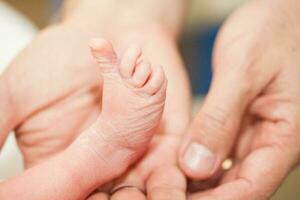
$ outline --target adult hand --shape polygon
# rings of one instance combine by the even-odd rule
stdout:
[[[28,168],[57,153],[66,148],[76,137],[81,132],[92,123],[99,113],[101,104],[101,78],[99,69],[90,54],[88,44],[90,36],[85,33],[65,25],[57,25],[41,32],[37,37],[13,62],[3,75],[6,79],[14,109],[14,115],[17,127],[16,132],[18,144],[24,157],[25,168]]]
[[[160,134],[156,136],[151,144],[149,149],[146,154],[137,164],[133,166],[121,177],[115,181],[111,182],[107,187],[91,195],[87,200],[105,200],[109,199],[114,200],[130,199],[139,200],[144,200],[149,199],[153,200],[168,199],[172,200],[176,199],[181,200],[186,200],[186,180],[183,173],[180,171],[176,161],[177,152],[181,139],[178,135],[170,134]],[[129,186],[131,187],[118,190],[117,188],[122,188],[122,186]],[[110,193],[115,190],[117,192]],[[145,193],[141,192],[145,190]]]
[[[96,136],[94,134],[98,132],[109,130],[110,129],[96,129],[100,126],[105,127],[100,124],[96,124],[99,122],[100,123],[102,122],[98,120],[95,125],[86,130],[79,139],[74,142],[65,152],[69,152],[72,156],[64,156],[64,160],[69,159],[63,167],[69,166],[69,163],[73,163],[72,160],[75,156],[76,158],[75,166],[77,169],[76,175],[72,176],[72,179],[65,179],[70,182],[65,185],[74,185],[74,182],[78,181],[77,184],[80,183],[85,188],[83,191],[86,193],[81,192],[79,195],[77,190],[71,192],[71,195],[69,195],[70,193],[65,194],[65,196],[61,197],[54,194],[57,198],[70,199],[78,199],[78,196],[82,198],[86,197],[92,190],[101,185],[105,182],[110,181],[120,175],[128,166],[130,161],[131,161],[138,155],[134,148],[131,147],[130,149],[122,148],[118,141],[123,140],[122,135],[114,134],[110,137],[108,132],[106,135],[109,137],[102,139],[102,137]],[[25,100],[29,102],[23,106],[31,105],[32,101],[34,101],[34,98],[41,97],[43,100],[43,93],[45,89],[41,85],[37,86],[42,92],[35,90],[37,88],[30,88],[30,92],[25,93],[26,91],[23,87],[28,87],[26,84],[30,83],[31,80],[24,82],[19,85],[15,84],[16,82],[13,76],[14,75],[18,77],[20,71],[22,72],[24,66],[33,66],[33,71],[38,74],[32,77],[30,76],[23,76],[26,80],[30,77],[34,79],[41,80],[41,77],[39,76],[40,70],[48,73],[44,76],[41,76],[46,79],[45,83],[52,85],[53,84],[49,78],[49,72],[51,79],[53,74],[56,75],[56,71],[52,72],[52,69],[48,69],[48,65],[47,67],[38,69],[34,67],[39,66],[38,64],[41,58],[45,59],[45,60],[49,59],[49,54],[52,49],[47,46],[42,46],[47,44],[49,40],[54,39],[52,44],[56,44],[54,43],[64,41],[60,37],[65,35],[68,30],[65,25],[61,32],[54,29],[54,33],[57,33],[56,37],[52,37],[53,32],[49,35],[46,34],[47,37],[42,38],[42,39],[38,37],[29,48],[24,51],[21,55],[25,55],[25,57],[18,58],[16,63],[13,63],[11,67],[4,75],[6,79],[9,86],[9,90],[16,92],[12,96],[12,101],[14,106],[18,107],[22,101],[19,101],[22,93],[26,99]],[[30,144],[23,149],[22,150],[32,149],[31,153],[36,153],[25,158],[25,162],[28,157],[30,162],[30,159],[34,158],[30,165],[33,165],[40,161],[39,159],[43,159],[53,155],[51,155],[52,152],[57,153],[60,149],[53,145],[53,141],[49,140],[39,146],[40,137],[41,138],[45,136],[49,138],[53,138],[59,142],[63,142],[63,144],[68,144],[68,142],[71,142],[76,135],[71,135],[73,136],[69,138],[65,138],[65,132],[73,131],[73,129],[69,130],[64,127],[73,127],[79,124],[71,123],[66,126],[62,126],[64,131],[60,133],[63,135],[55,136],[57,135],[52,136],[51,133],[53,131],[59,131],[61,127],[58,128],[57,124],[53,123],[48,126],[44,129],[38,129],[40,128],[35,129],[35,126],[40,126],[44,119],[47,123],[47,114],[45,119],[43,118],[43,113],[49,113],[56,119],[60,117],[55,114],[64,114],[63,110],[55,112],[56,110],[53,111],[52,107],[46,107],[45,110],[42,108],[36,111],[37,115],[34,113],[32,114],[37,116],[36,117],[33,121],[31,116],[27,116],[21,119],[21,124],[19,130],[20,137],[24,137],[26,141],[30,141]],[[64,101],[66,98],[69,99],[68,93],[63,96],[62,101],[58,98],[57,100],[53,102],[55,108],[58,103],[58,105],[62,104],[66,107],[71,105],[77,100],[77,96],[74,94],[75,98],[70,97],[71,102],[66,102]],[[69,81],[68,73],[65,73],[63,69],[58,76],[61,75],[67,79],[58,79],[58,86],[64,86],[66,83],[68,86],[70,79]],[[22,188],[22,185],[16,183],[24,182],[24,178],[19,178],[18,181],[6,181],[6,189],[14,185],[19,186],[17,187]],[[50,92],[49,97],[46,91],[47,97],[44,101],[41,101],[41,103],[49,103],[49,98],[57,98],[56,95]],[[63,87],[59,88],[60,87],[55,87],[56,90],[59,90],[58,93],[63,93],[69,90]],[[40,147],[44,147],[42,146],[47,147],[42,149],[50,150],[50,152],[43,155],[43,154],[39,155],[40,152],[45,153],[42,151],[40,151]],[[86,89],[84,88],[80,88],[85,86],[83,83],[74,89],[77,90]],[[44,198],[46,197],[39,197],[39,194],[43,192],[41,190],[37,190],[35,197]],[[85,181],[79,181],[81,180],[75,177],[80,177],[85,176],[81,174],[86,174]],[[58,46],[54,46],[54,49],[58,48],[58,49],[66,47],[63,45],[58,45],[61,43],[57,43]],[[33,173],[32,170],[26,170],[31,172],[31,174],[25,172],[29,178],[30,178]],[[61,170],[58,174],[61,177],[65,177],[65,175]],[[82,73],[81,71],[76,71],[78,72],[70,75],[78,75]],[[99,101],[95,109],[96,113],[99,109]],[[26,113],[26,107],[24,110],[20,110],[20,114]],[[46,165],[43,165],[45,170],[45,166],[49,167],[53,159]],[[68,63],[69,64],[73,62],[61,62],[68,67]],[[109,95],[110,90],[105,90],[104,93]],[[92,99],[92,103],[96,103],[95,102],[100,99]],[[38,63],[30,63],[29,59],[33,60]],[[89,63],[84,63],[86,67],[93,67],[87,64]],[[71,68],[66,68],[72,72],[74,68],[70,67]],[[82,114],[80,112],[79,115],[71,116],[76,118]],[[91,79],[88,79],[85,81],[93,83]],[[94,93],[99,94],[100,90],[96,90]],[[35,86],[35,80],[33,80],[33,83],[29,84]],[[49,191],[48,187],[46,185],[45,190]],[[162,106],[160,108],[160,115],[162,112]],[[79,44],[77,44],[77,48],[81,48]],[[33,186],[30,181],[28,185]],[[3,189],[3,184],[1,188],[4,192],[5,188]],[[88,180],[89,184],[88,187],[86,181]],[[95,143],[95,139],[100,141]],[[85,57],[79,53],[78,56],[82,56]],[[43,58],[42,56],[46,55],[48,56]],[[72,58],[67,55],[63,55],[67,57]],[[107,99],[105,95],[103,100]],[[52,63],[55,65],[60,63]],[[173,156],[173,160],[175,160],[175,156]],[[29,191],[31,191],[33,187],[30,188]],[[62,61],[62,58],[57,60]],[[25,156],[28,156],[25,151]],[[91,166],[89,167],[82,167],[83,166]],[[49,174],[52,174],[50,169]],[[80,188],[79,191],[82,191],[82,188]],[[98,171],[94,169],[97,167]],[[49,196],[51,199],[51,196],[50,192]],[[74,107],[77,108],[78,104]],[[59,161],[63,160],[62,157]],[[35,52],[36,54],[30,54]],[[20,62],[18,59],[22,59]],[[67,80],[67,83],[63,82]],[[20,116],[19,112],[17,116]],[[50,130],[50,133],[46,132]],[[62,148],[66,148],[63,145]],[[44,172],[48,172],[46,169]],[[48,180],[40,178],[42,180]],[[69,189],[70,192],[73,189]],[[48,195],[45,192],[44,195]],[[41,51],[42,55],[39,54]],[[23,127],[25,127],[25,132],[24,130]],[[52,89],[50,86],[50,91]],[[87,136],[88,133],[90,137]],[[40,172],[42,168],[40,167]],[[73,193],[77,195],[72,195]],[[36,58],[35,55],[38,55]],[[77,68],[75,67],[75,71]],[[35,108],[34,106],[31,108]],[[55,184],[51,184],[55,186]],[[19,109],[16,110],[19,111]]]
[[[17,112],[22,114],[16,114],[21,122],[17,130],[18,142],[24,155],[26,168],[31,167],[56,154],[67,147],[81,131],[91,124],[100,112],[101,108],[101,80],[99,80],[98,69],[91,56],[87,45],[90,37],[86,32],[82,32],[77,28],[63,25],[50,28],[41,33],[38,37],[13,63],[4,75],[10,84],[10,91],[14,91],[13,97]],[[176,166],[176,155],[179,142],[189,120],[190,105],[188,87],[184,76],[179,76],[182,81],[177,86],[178,73],[183,75],[182,64],[173,39],[166,36],[159,31],[154,31],[155,37],[147,39],[141,34],[142,38],[138,42],[151,60],[157,63],[161,63],[166,66],[171,84],[168,91],[168,101],[161,130],[164,134],[157,136],[145,158],[144,158],[123,177],[124,181],[120,180],[120,184],[127,183],[130,178],[134,183],[139,182],[153,199],[158,199],[162,196],[172,199],[180,194],[181,199],[185,199],[185,180],[182,174]],[[121,198],[116,195],[132,195],[123,193],[127,191],[119,191],[113,198]],[[132,42],[119,39],[114,42],[118,44]],[[17,81],[17,77],[24,77],[21,83]],[[178,96],[177,101],[173,102],[172,97]],[[41,86],[47,86],[45,90],[40,90]],[[168,185],[171,179],[174,185]],[[24,73],[29,70],[35,73]],[[29,105],[33,105],[31,109],[27,109]],[[177,92],[185,89],[181,94]],[[160,50],[153,51],[156,47]],[[23,88],[30,88],[29,91]]]
[[[9,120],[0,119],[0,126],[7,130],[15,129],[19,145],[24,156],[25,168],[30,168],[20,175],[1,183],[0,197],[4,199],[18,198],[23,199],[51,199],[81,199],[87,196],[95,188],[117,177],[126,170],[133,155],[118,144],[120,138],[114,137],[107,142],[100,139],[97,144],[88,136],[95,134],[96,125],[86,130],[79,139],[67,148],[81,131],[91,124],[98,115],[100,109],[101,87],[100,73],[89,52],[88,42],[92,36],[66,24],[60,24],[43,31],[15,60],[1,77],[1,83],[0,98],[5,100],[6,107],[1,104],[0,110],[3,115],[9,113]],[[1,140],[5,135],[1,134]],[[23,191],[35,191],[29,193]],[[34,167],[32,166],[42,163]]]
[[[287,175],[299,162],[300,144],[299,126],[300,122],[300,85],[299,81],[300,73],[300,31],[299,27],[300,21],[300,3],[296,0],[268,0],[266,1],[253,1],[236,11],[225,24],[218,37],[214,52],[213,69],[214,74],[211,88],[202,108],[191,125],[188,135],[182,147],[179,160],[181,167],[188,177],[199,180],[204,180],[216,174],[224,160],[229,157],[233,159],[233,167],[224,174],[216,188],[195,193],[188,198],[194,200],[234,200],[259,200],[268,199],[276,190]]]
[[[184,1],[178,1],[175,18],[173,14],[160,18],[166,13],[158,8],[159,13],[146,12],[150,17],[146,16],[135,22],[135,17],[145,13],[140,8],[133,12],[130,6],[125,8],[123,4],[119,4],[95,1],[77,1],[80,5],[71,5],[66,21],[69,26],[56,26],[43,31],[33,43],[18,57],[4,76],[7,77],[10,89],[13,93],[13,98],[18,124],[17,134],[20,147],[25,156],[25,164],[26,168],[37,164],[67,147],[79,133],[93,121],[100,111],[101,87],[96,64],[90,56],[87,44],[90,38],[96,36],[102,36],[112,40],[117,47],[117,53],[122,54],[122,50],[129,44],[136,43],[143,48],[147,57],[154,63],[163,66],[169,79],[169,87],[167,93],[167,100],[164,119],[162,124],[164,132],[175,134],[182,133],[189,120],[189,111],[190,101],[189,89],[182,62],[178,53],[176,42]],[[160,178],[160,174],[166,170],[165,164],[171,166],[175,172],[170,174],[179,174],[170,155],[170,160],[162,162],[163,157],[152,158],[157,154],[168,155],[164,153],[167,148],[161,146],[176,146],[174,140],[166,138],[179,137],[173,135],[157,140],[153,147],[157,153],[150,153],[142,163],[147,163],[152,160],[159,167],[154,174]],[[120,10],[119,23],[111,24],[111,18],[117,4]],[[123,22],[123,15],[127,16],[129,8],[133,16],[133,23]],[[150,8],[154,6],[170,8],[157,0]],[[154,172],[154,166],[147,167],[141,163],[145,171]],[[166,178],[161,178],[161,186],[166,182]],[[177,148],[172,150],[172,156],[176,153]],[[107,12],[99,12],[100,7]],[[47,90],[39,90],[42,85]],[[144,176],[137,179],[145,181]],[[141,7],[148,9],[149,5]],[[171,128],[177,131],[167,131]],[[105,26],[109,23],[110,29]],[[158,21],[149,20],[154,18]],[[167,29],[164,23],[168,24]],[[133,170],[132,175],[137,171]],[[170,16],[171,21],[167,20]],[[151,17],[154,13],[155,17]],[[173,114],[180,113],[180,115]]]

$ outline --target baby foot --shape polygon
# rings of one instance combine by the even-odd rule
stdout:
[[[138,154],[142,152],[146,148],[152,137],[156,128],[159,124],[164,108],[167,81],[164,72],[160,66],[152,66],[142,55],[142,51],[138,48],[133,47],[128,49],[121,58],[117,56],[111,44],[107,41],[103,39],[95,39],[91,44],[92,53],[98,64],[102,72],[103,78],[103,89],[102,112],[98,121],[101,126],[101,132],[107,139],[118,139],[119,145],[133,150]]]
[[[96,39],[91,44],[92,53],[102,72],[103,78],[102,111],[100,115],[93,125],[83,132],[69,147],[65,152],[71,155],[76,155],[74,160],[78,163],[71,165],[77,168],[79,173],[85,174],[85,181],[79,181],[83,185],[87,185],[91,184],[95,187],[99,186],[121,175],[146,149],[155,131],[159,124],[163,111],[166,95],[167,80],[161,67],[153,66],[143,58],[141,50],[133,47],[128,49],[120,59],[116,54],[111,44],[107,41],[102,39]],[[75,163],[72,159],[69,163]]]

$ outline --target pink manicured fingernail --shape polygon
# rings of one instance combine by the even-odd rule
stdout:
[[[192,142],[189,146],[186,151],[183,157],[183,160],[185,164],[192,172],[204,174],[209,174],[213,170],[215,165],[216,159],[215,155],[207,148],[204,146],[198,143]]]

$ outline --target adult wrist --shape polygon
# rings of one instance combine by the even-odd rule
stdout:
[[[63,11],[62,23],[68,24],[93,33],[99,33],[103,36],[107,37],[108,39],[111,34],[117,33],[119,38],[120,31],[122,34],[134,29],[139,32],[142,30],[149,30],[156,29],[160,27],[159,29],[164,29],[165,32],[169,32],[177,36],[180,31],[180,24],[178,21],[178,25],[171,20],[164,20],[163,16],[167,14],[161,11],[153,12],[151,8],[143,7],[142,9],[138,7],[134,7],[130,6],[130,3],[126,3],[110,1],[88,0],[71,0],[66,2]]]

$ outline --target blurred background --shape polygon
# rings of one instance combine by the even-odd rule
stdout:
[[[232,11],[235,8],[247,0],[192,0],[192,4],[188,19],[184,31],[181,42],[181,49],[189,72],[191,80],[194,94],[196,100],[195,107],[195,111],[201,104],[201,98],[205,95],[208,90],[211,79],[211,53],[215,37],[221,24],[224,20]],[[38,30],[41,29],[51,22],[59,11],[61,0],[0,0],[0,72],[21,49],[30,42]],[[4,179],[15,175],[22,172],[22,158],[16,146],[13,134],[11,134],[0,155],[0,179]],[[272,200],[300,200],[300,191],[298,188],[300,184],[300,170],[295,170],[284,183]],[[270,172],[269,176],[272,176],[272,172]]]

